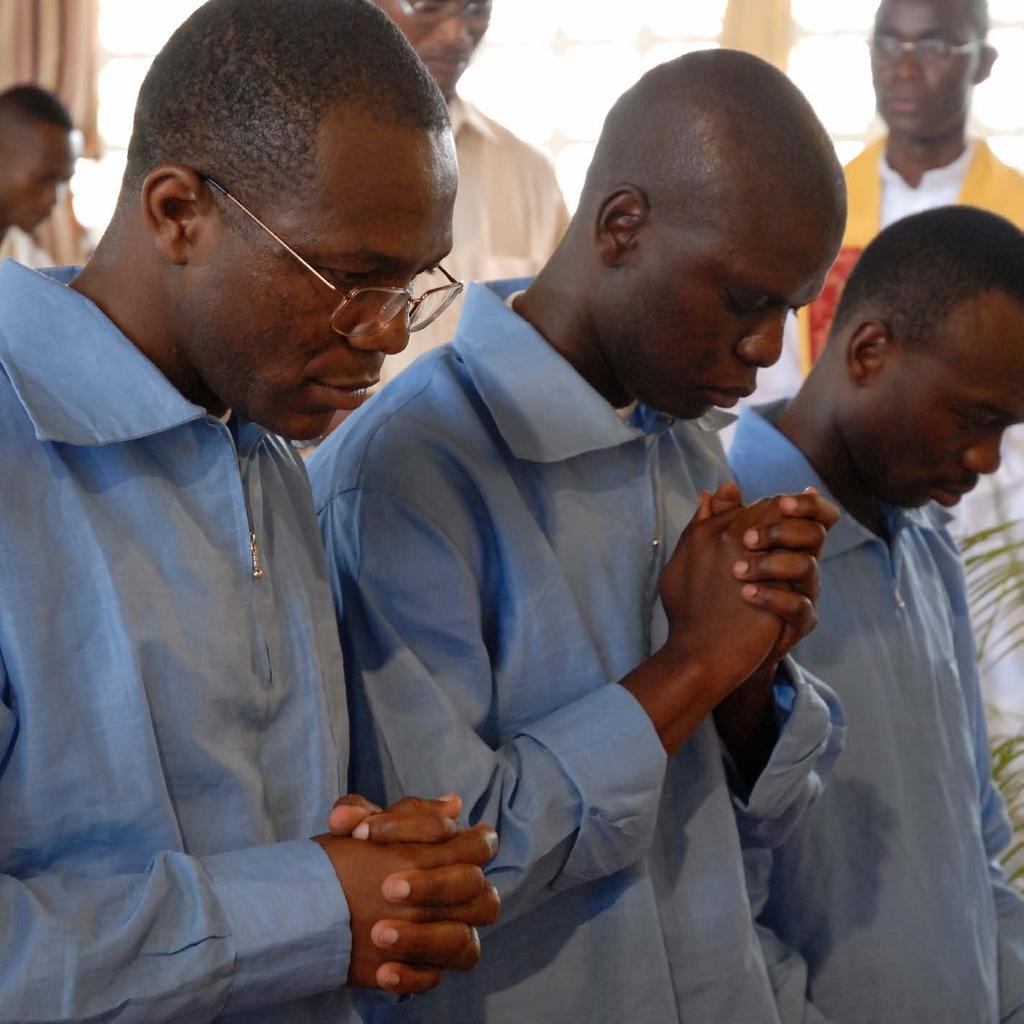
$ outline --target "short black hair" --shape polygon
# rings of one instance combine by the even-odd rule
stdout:
[[[0,119],[6,119],[51,124],[70,132],[74,130],[74,124],[68,112],[56,95],[34,84],[26,83],[14,86],[0,93]]]
[[[383,122],[428,130],[443,130],[449,126],[447,107],[435,83],[395,24],[369,0],[208,0],[177,29],[155,59],[141,87],[127,159],[125,185],[136,187],[153,167],[165,162],[180,162],[221,181],[236,194],[256,202],[269,190],[286,195],[298,194],[313,176],[313,156],[317,132],[326,114],[340,106],[351,107]]]
[[[983,40],[987,38],[990,28],[990,18],[988,0],[967,0],[966,9],[967,17],[979,39]],[[876,21],[881,10],[881,6],[876,13]]]
[[[915,344],[930,338],[958,305],[991,291],[1002,292],[1024,307],[1024,233],[1011,222],[995,214],[971,206],[962,205],[937,208],[899,220],[882,231],[863,252],[847,282],[832,325],[830,338],[840,334],[858,315],[884,319],[898,342]]]

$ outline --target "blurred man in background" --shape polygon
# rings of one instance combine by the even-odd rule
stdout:
[[[492,0],[376,0],[379,6],[394,19],[433,76],[447,102],[455,136],[460,179],[453,219],[453,250],[445,264],[459,280],[485,280],[528,276],[536,273],[557,245],[568,223],[568,213],[550,162],[545,155],[481,112],[457,94],[456,87],[489,26]],[[385,383],[422,353],[452,339],[462,305],[460,298],[430,327],[412,334],[406,352],[386,359],[382,372]]]
[[[0,258],[10,257],[33,267],[53,263],[34,242],[30,234],[50,215],[75,168],[72,140],[73,124],[67,111],[56,96],[34,85],[26,84],[13,87],[0,94],[0,241]]]
[[[873,81],[878,111],[888,131],[845,168],[850,206],[843,248],[822,295],[808,307],[801,334],[802,363],[805,370],[816,360],[825,342],[841,289],[861,251],[882,228],[910,214],[958,202],[989,209],[1024,227],[1024,178],[996,158],[984,140],[967,134],[972,88],[988,79],[998,54],[987,41],[989,20],[987,0],[884,0],[878,10],[870,43]]]

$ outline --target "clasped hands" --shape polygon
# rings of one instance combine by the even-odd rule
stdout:
[[[348,984],[406,994],[422,993],[437,985],[445,969],[468,970],[478,962],[481,950],[475,927],[496,921],[501,903],[494,887],[487,882],[481,869],[498,851],[498,838],[492,827],[482,824],[464,830],[456,823],[462,800],[454,795],[431,801],[408,796],[384,810],[357,796],[342,797],[330,812],[327,834],[313,837],[331,860],[349,904],[352,939]]]
[[[738,486],[732,483],[721,485],[714,494],[702,491],[697,511],[661,575],[660,592],[670,627],[667,647],[678,657],[702,664],[712,706],[757,672],[772,672],[780,660],[816,623],[815,603],[819,589],[818,559],[828,530],[839,519],[836,507],[811,488],[796,495],[782,495],[743,505]]]

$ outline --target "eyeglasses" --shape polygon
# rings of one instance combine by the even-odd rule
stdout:
[[[920,63],[932,65],[944,63],[956,56],[966,55],[979,47],[979,40],[961,44],[956,44],[940,37],[928,37],[911,41],[905,41],[891,35],[880,34],[875,36],[868,42],[873,58],[880,62],[895,62],[905,53],[912,54]]]
[[[492,0],[399,0],[400,7],[406,16],[424,24],[441,22],[455,15],[460,15],[470,21],[487,24],[491,16]]]
[[[408,317],[407,330],[413,332],[423,329],[440,316],[463,290],[464,285],[449,274],[441,265],[437,269],[449,283],[425,291],[416,297],[408,287],[369,286],[352,288],[345,293],[331,315],[330,326],[337,333],[346,337],[360,339],[366,338],[384,329],[405,311]],[[207,175],[199,175],[203,180],[232,203],[269,235],[296,260],[326,286],[337,293],[338,288],[299,254],[217,181]]]

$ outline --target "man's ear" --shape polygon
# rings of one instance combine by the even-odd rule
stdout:
[[[998,56],[998,52],[990,43],[983,43],[980,51],[978,65],[972,80],[972,84],[976,86],[987,80],[991,73],[994,64]]]
[[[596,241],[602,262],[609,267],[621,266],[630,252],[637,247],[641,228],[648,222],[650,209],[646,195],[634,186],[624,185],[609,193],[601,203],[596,224]]]
[[[201,226],[208,220],[214,203],[210,189],[193,169],[180,164],[167,164],[156,168],[148,174],[142,185],[140,198],[144,221],[152,237],[155,247],[168,262],[179,266],[188,263]]]
[[[883,321],[876,319],[869,319],[859,323],[850,335],[847,345],[846,360],[849,379],[854,387],[871,387],[879,379],[885,368],[887,361],[892,357],[895,344],[890,327]]]

